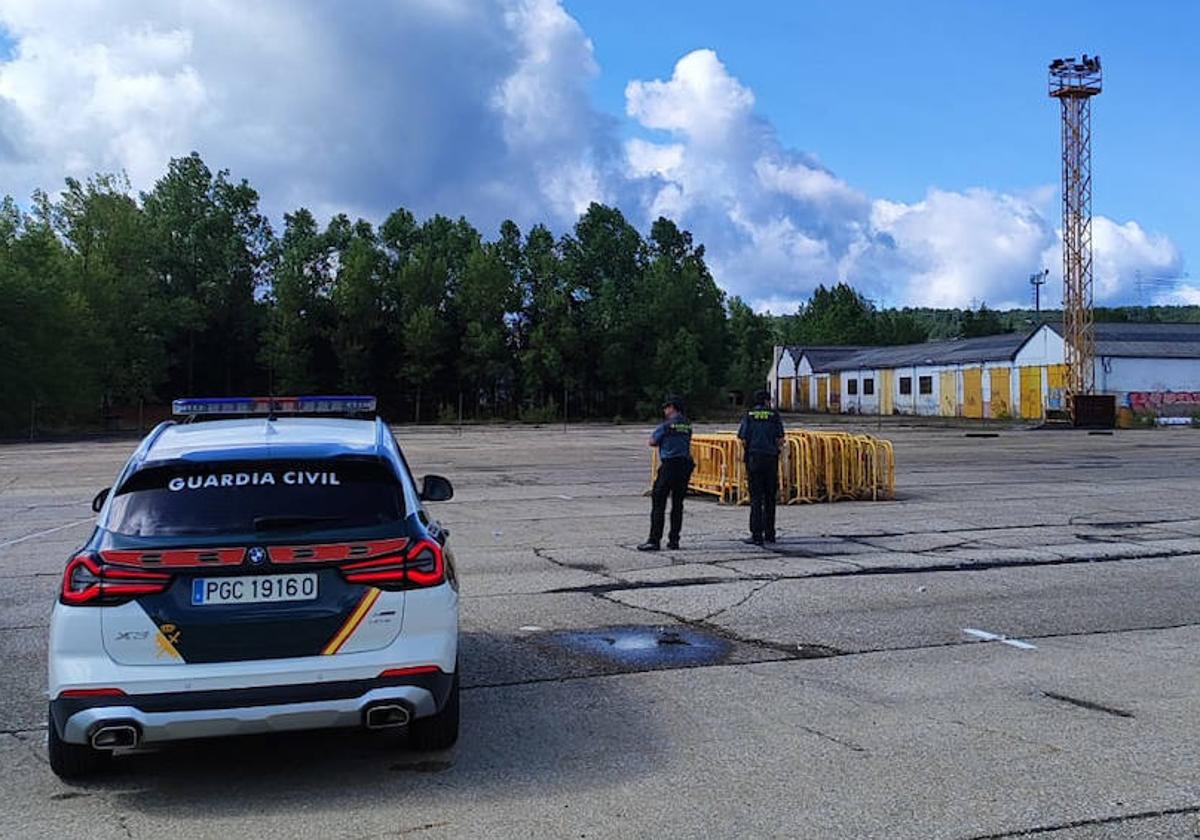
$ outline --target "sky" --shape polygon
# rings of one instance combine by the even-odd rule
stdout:
[[[491,237],[505,217],[566,233],[591,200],[617,205],[644,232],[659,214],[674,218],[704,244],[717,282],[761,310],[790,311],[819,283],[849,282],[880,305],[1027,305],[1031,272],[1050,268],[1043,303],[1060,301],[1059,112],[1045,90],[1049,59],[1086,52],[1104,57],[1104,91],[1093,105],[1095,294],[1098,304],[1200,302],[1200,279],[1188,276],[1200,246],[1195,151],[1200,125],[1192,35],[1200,29],[1200,3],[1093,3],[1073,17],[1033,2],[720,2],[712,0],[397,0],[351,4],[304,0],[208,0],[0,0],[0,191],[24,200],[34,188],[58,189],[64,177],[124,170],[135,189],[150,189],[170,158],[197,150],[210,165],[251,181],[275,222],[302,204],[325,218],[338,211],[380,222],[395,207],[467,217]],[[1148,289],[1137,277],[1177,278]]]

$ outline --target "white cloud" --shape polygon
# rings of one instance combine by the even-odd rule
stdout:
[[[646,127],[685,134],[690,142],[705,145],[717,145],[727,142],[730,134],[743,128],[752,111],[755,100],[753,93],[728,74],[714,51],[701,48],[677,61],[672,78],[667,81],[630,81],[626,88],[626,112]]]
[[[386,4],[303,4],[280,0],[255,3],[110,0],[82,5],[61,0],[0,0],[0,25],[16,40],[15,55],[0,64],[0,184],[20,196],[37,187],[55,188],[64,176],[124,169],[137,188],[149,188],[171,158],[197,149],[213,167],[228,167],[252,181],[275,214],[299,205],[380,216],[401,204],[424,213],[466,214],[486,228],[511,215],[526,223],[545,219],[564,226],[592,199],[606,199],[604,160],[617,157],[604,141],[604,119],[590,107],[586,86],[597,72],[590,41],[555,0],[499,0],[487,3],[395,0]]]
[[[1160,234],[1149,234],[1133,220],[1120,225],[1104,217],[1096,217],[1093,221],[1093,269],[1095,298],[1099,301],[1132,300],[1137,292],[1136,285],[1138,271],[1147,277],[1176,277],[1182,272],[1182,258],[1177,248],[1168,238]]]
[[[883,305],[961,306],[986,302],[995,308],[1029,304],[1029,274],[1049,265],[1052,278],[1061,281],[1059,236],[1047,213],[1054,208],[1054,186],[1038,185],[1014,195],[980,188],[957,192],[931,188],[921,200],[909,203],[869,198],[808,155],[784,147],[769,124],[753,113],[754,97],[709,50],[698,50],[679,60],[669,80],[633,81],[626,88],[627,111],[646,131],[667,133],[669,142],[639,138],[626,143],[626,175],[642,185],[643,222],[663,212],[674,216],[706,244],[715,275],[727,289],[750,300],[757,308],[787,306],[804,299],[817,283],[848,282]],[[1178,271],[1182,264],[1177,251],[1167,237],[1146,234],[1135,222],[1120,224],[1099,216],[1094,221],[1096,299],[1103,303],[1125,295],[1136,270]]]
[[[1011,196],[978,189],[962,193],[932,190],[921,201],[910,204],[876,201],[871,216],[871,228],[894,242],[894,256],[899,262],[895,270],[901,285],[890,297],[917,305],[952,306],[985,302],[994,307],[1021,305],[1027,301],[1027,275],[1040,267],[1039,256],[1054,239],[1054,231],[1030,204]],[[864,261],[863,271],[871,271],[871,251],[853,258]]]
[[[844,205],[859,205],[865,203],[864,196],[825,170],[797,162],[789,163],[762,157],[755,161],[754,167],[759,183],[764,189],[790,196],[802,201],[810,201],[831,206]]]
[[[1059,274],[1053,186],[1039,185],[1013,196],[984,189],[953,192],[931,188],[919,202],[901,203],[864,194],[812,156],[783,145],[770,123],[755,111],[756,96],[707,48],[680,57],[667,79],[633,80],[626,85],[626,114],[636,135],[618,143],[617,118],[594,110],[588,88],[600,72],[589,37],[556,0],[409,0],[356,4],[263,0],[258,3],[113,0],[0,0],[0,24],[16,42],[13,55],[0,61],[0,185],[20,197],[36,187],[55,188],[64,176],[125,169],[138,189],[149,188],[171,158],[197,149],[210,164],[251,180],[274,215],[303,204],[323,215],[344,211],[378,219],[400,205],[418,213],[465,214],[489,234],[504,217],[566,230],[592,199],[618,204],[640,227],[665,214],[693,231],[725,288],[758,306],[791,307],[819,283],[847,281],[887,303],[1019,305],[1028,299],[1028,274],[1046,265]],[[1096,300],[1129,298],[1133,274],[1178,274],[1183,260],[1170,240],[1135,224],[1095,219]]]
[[[1152,302],[1157,305],[1177,305],[1200,306],[1200,287],[1187,284],[1180,284],[1172,290],[1158,293],[1154,298]]]

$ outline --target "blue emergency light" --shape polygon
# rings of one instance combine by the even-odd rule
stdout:
[[[332,414],[375,413],[377,401],[374,396],[355,395],[351,396],[260,397],[190,398],[174,400],[172,404],[173,414],[183,416],[216,415],[260,415],[273,416],[281,414]]]

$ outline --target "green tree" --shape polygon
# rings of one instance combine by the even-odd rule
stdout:
[[[461,281],[458,309],[465,328],[460,347],[462,373],[465,381],[470,384],[477,407],[483,397],[488,395],[494,411],[502,390],[510,390],[514,379],[512,337],[508,317],[518,309],[518,292],[514,275],[507,265],[501,247],[489,246],[475,250],[468,259]]]
[[[386,352],[387,335],[383,325],[383,297],[386,272],[386,258],[369,223],[359,220],[339,244],[338,267],[331,294],[335,323],[332,342],[339,369],[338,386],[346,392],[372,391],[384,381],[379,369],[379,357]]]
[[[692,404],[697,400],[693,395],[707,393],[712,379],[712,372],[702,359],[701,343],[695,334],[684,327],[680,327],[671,335],[659,339],[653,363],[653,377],[650,383],[650,393],[663,394],[675,393],[682,395]]]
[[[899,345],[919,343],[929,339],[929,330],[918,319],[911,310],[906,309],[902,311],[888,310],[876,314],[876,339],[878,343],[886,345]]]
[[[1014,331],[1011,327],[1006,328],[999,316],[995,311],[988,308],[985,304],[981,304],[977,310],[966,309],[961,315],[959,336],[965,338],[979,337],[1000,334]]]
[[[0,394],[0,427],[10,432],[29,427],[32,415],[37,415],[41,426],[74,420],[79,417],[96,415],[90,410],[99,405],[99,392],[92,364],[97,348],[87,330],[79,327],[93,322],[85,298],[69,290],[67,279],[69,255],[51,228],[52,208],[44,195],[34,197],[38,212],[32,216],[23,214],[10,197],[0,202]]]
[[[574,289],[564,271],[553,236],[544,225],[538,225],[530,230],[523,247],[520,261],[519,288],[523,309],[518,327],[519,359],[527,405],[541,408],[556,402],[561,395],[579,387],[587,375],[587,359],[579,328],[584,302],[574,294]]]
[[[271,312],[264,339],[266,359],[274,392],[284,394],[311,393],[321,385],[317,361],[327,341],[327,328],[331,321],[332,253],[328,235],[321,233],[311,211],[302,208],[285,216],[284,234],[279,244],[279,260],[270,294]]]
[[[636,337],[633,349],[645,358],[655,357],[656,369],[640,384],[648,405],[657,405],[667,391],[684,393],[696,406],[714,403],[724,382],[728,336],[724,296],[705,265],[703,246],[694,246],[690,232],[681,231],[672,221],[659,217],[652,226],[648,250],[649,260],[636,300],[634,325]],[[680,369],[675,361],[662,359],[663,337],[669,338],[668,346],[679,347],[679,331],[687,332],[692,340],[687,344],[688,352],[694,347],[698,366],[688,362],[687,390],[682,383],[673,384],[668,372]],[[647,346],[636,340],[643,339],[654,343]]]
[[[750,399],[755,391],[765,387],[774,342],[771,326],[767,318],[756,313],[738,297],[733,297],[728,302],[730,339],[727,384],[729,390],[741,393],[745,399]]]
[[[580,303],[577,323],[581,341],[592,350],[588,367],[584,370],[580,384],[587,398],[586,408],[592,408],[595,396],[599,393],[602,411],[633,412],[641,394],[638,379],[645,356],[646,337],[638,331],[644,319],[638,311],[635,297],[646,266],[646,246],[641,236],[617,209],[592,203],[574,227],[573,234],[563,237],[560,246],[563,268],[573,297]]]
[[[788,329],[788,343],[816,345],[868,345],[876,342],[877,332],[874,306],[862,295],[846,284],[840,283],[829,289],[821,285],[816,288],[808,301],[797,314]]]
[[[89,355],[104,406],[130,405],[155,399],[157,389],[166,380],[169,362],[167,346],[182,313],[162,292],[150,265],[154,249],[143,212],[131,194],[127,179],[102,174],[83,183],[70,178],[54,212],[57,230],[68,251],[67,272],[69,287],[84,300],[92,318],[88,332],[91,348]]]
[[[258,212],[258,194],[244,181],[232,183],[226,170],[213,175],[197,153],[170,161],[167,172],[141,200],[155,251],[151,260],[164,296],[176,302],[180,339],[172,343],[173,366],[171,384],[173,392],[244,393],[257,381],[255,369],[244,362],[255,359],[259,328],[255,298],[270,276],[275,240],[267,219]]]
[[[404,352],[400,373],[405,383],[415,388],[414,411],[414,420],[419,423],[421,415],[422,392],[433,380],[439,370],[445,326],[434,307],[422,303],[411,309],[403,322]]]

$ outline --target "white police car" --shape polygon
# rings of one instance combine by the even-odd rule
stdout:
[[[310,415],[375,412],[371,397],[176,400],[174,412],[189,421],[163,423],[148,434],[110,487],[92,502],[99,515],[91,538],[67,563],[51,623],[49,651],[49,759],[55,774],[69,778],[98,770],[116,750],[178,739],[333,727],[408,728],[410,744],[419,749],[445,749],[458,739],[458,584],[445,530],[429,516],[422,503],[450,499],[453,491],[447,479],[426,475],[419,490],[392,433],[382,421]]]

